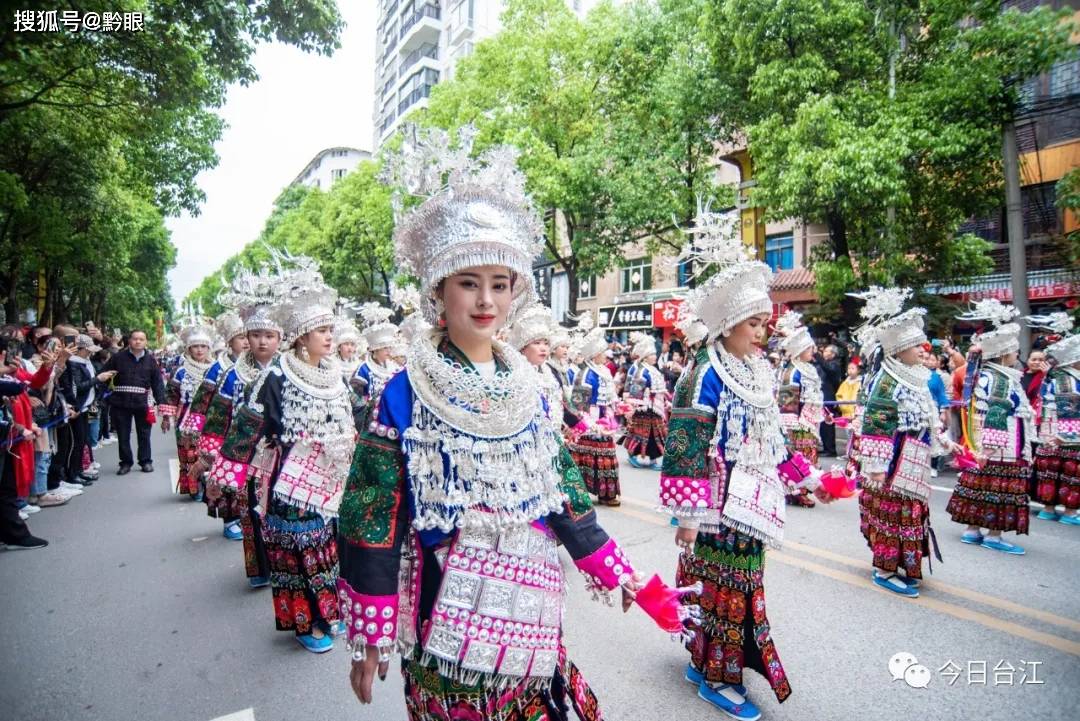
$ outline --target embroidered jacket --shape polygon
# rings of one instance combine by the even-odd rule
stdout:
[[[198,443],[206,422],[207,412],[219,385],[233,364],[233,360],[225,356],[213,363],[207,371],[193,395],[187,412],[179,427],[182,434],[187,436],[196,443]]]
[[[378,370],[373,369],[375,362],[369,359],[361,363],[354,376],[351,385],[361,398],[367,402],[376,403],[388,379],[401,369],[392,360],[388,360],[386,367]]]
[[[562,575],[554,550],[554,538],[559,538],[594,592],[612,590],[628,579],[633,571],[621,549],[600,527],[580,473],[560,440],[555,461],[563,500],[561,509],[512,526],[509,530],[457,528],[448,531],[417,525],[414,471],[430,472],[428,456],[411,456],[402,438],[414,437],[414,404],[421,404],[409,378],[411,366],[387,382],[372,420],[359,438],[339,516],[339,600],[347,625],[350,648],[361,650],[368,644],[378,646],[385,658],[395,646],[406,656],[418,644],[425,660],[439,661],[439,673],[455,679],[494,684],[509,678],[527,678],[542,684],[551,682],[553,655],[560,642]],[[468,359],[444,339],[438,350],[470,373],[477,373]],[[446,484],[461,482],[443,451],[443,472]],[[454,443],[477,440],[456,430],[442,437]],[[467,514],[484,514],[485,508],[465,508]],[[507,490],[515,487],[515,478],[505,478]],[[526,464],[552,462],[538,457]],[[498,371],[507,367],[497,355]],[[431,428],[419,430],[429,440]]]
[[[816,437],[820,437],[820,425],[824,418],[823,398],[820,379],[815,370],[812,377],[790,362],[781,373],[781,380],[778,396],[782,423],[785,430],[798,430],[813,433]]]
[[[693,365],[683,373],[676,385],[668,422],[668,433],[660,480],[660,503],[679,520],[680,525],[715,532],[726,526],[762,537],[746,524],[732,522],[734,518],[745,517],[734,507],[728,509],[728,483],[736,466],[758,477],[762,516],[759,523],[771,525],[771,530],[782,531],[784,495],[783,481],[815,487],[809,466],[801,454],[788,454],[775,406],[754,408],[725,384],[713,364],[708,347],[702,347],[696,353]]]
[[[1041,442],[1047,443],[1055,439],[1059,445],[1071,448],[1080,448],[1080,370],[1070,367],[1056,367],[1048,373],[1042,387],[1042,402],[1039,433]]]
[[[865,384],[851,429],[852,435],[850,456],[855,471],[861,473],[863,486],[891,490],[925,502],[930,496],[929,475],[931,455],[939,455],[942,450],[938,444],[939,421],[937,409],[927,384],[923,383],[921,388],[900,378],[897,373],[884,366]],[[884,481],[873,480],[872,475],[884,474]]]
[[[303,412],[303,403],[288,398],[293,394],[279,355],[260,374],[250,388],[241,388],[242,382],[234,367],[227,376],[218,394],[219,401],[213,413],[216,419],[212,425],[214,430],[227,423],[223,441],[209,479],[225,488],[243,489],[251,476],[261,486],[260,503],[269,504],[270,494],[299,508],[316,511],[328,517],[336,516],[341,492],[340,485],[335,488],[333,468],[327,468],[320,443],[312,445],[283,440],[286,413]],[[238,404],[236,400],[239,393],[244,393],[244,402]],[[342,395],[348,391],[340,380]],[[231,420],[226,419],[231,404]],[[352,419],[346,409],[345,416]],[[302,455],[294,454],[298,448]],[[287,476],[288,482],[281,482]]]
[[[969,413],[973,432],[971,440],[976,449],[992,461],[1014,462],[1020,460],[1031,461],[1031,442],[1035,439],[1034,424],[1034,412],[1020,383],[1020,374],[997,365],[988,363],[981,368],[975,385]]]

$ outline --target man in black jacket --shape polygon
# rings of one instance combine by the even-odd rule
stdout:
[[[147,336],[143,330],[134,330],[129,335],[127,348],[114,354],[105,365],[105,372],[116,371],[110,402],[113,424],[117,433],[120,465],[118,473],[122,475],[129,472],[133,464],[133,459],[130,440],[132,423],[134,421],[137,437],[138,461],[143,472],[153,471],[150,441],[151,437],[151,426],[146,417],[149,398],[151,394],[158,405],[164,401],[164,383],[157,361],[147,349]]]
[[[836,347],[830,344],[825,347],[821,353],[815,355],[815,362],[822,385],[823,399],[827,401],[836,401],[836,392],[844,376],[842,363]],[[822,422],[820,426],[820,432],[823,449],[822,455],[835,457],[837,453],[836,445],[835,426],[831,423]],[[831,411],[834,406],[827,406]]]

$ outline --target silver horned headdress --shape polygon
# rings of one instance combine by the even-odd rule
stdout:
[[[542,250],[542,221],[525,189],[525,175],[517,168],[518,149],[505,145],[493,147],[474,158],[471,154],[476,128],[467,125],[458,131],[458,145],[452,148],[448,132],[438,129],[422,129],[409,124],[400,151],[386,155],[383,180],[394,188],[393,204],[396,224],[394,238],[397,261],[405,272],[419,279],[424,317],[432,324],[439,322],[434,291],[442,280],[466,268],[488,265],[506,266],[515,274],[511,315],[533,299],[532,261]],[[404,194],[422,199],[419,206],[406,210]]]
[[[716,213],[699,196],[694,226],[686,231],[690,237],[687,245],[679,257],[679,261],[693,261],[697,276],[712,266],[719,267],[718,271],[687,294],[687,302],[692,313],[707,327],[710,340],[756,314],[772,314],[772,304],[769,293],[772,272],[769,266],[753,259],[752,250],[741,241],[737,212]]]
[[[961,320],[970,321],[987,321],[992,325],[991,329],[979,333],[973,340],[980,345],[983,357],[987,359],[998,358],[1007,354],[1019,351],[1019,342],[1020,326],[1013,321],[1019,317],[1020,313],[1014,306],[1001,303],[998,299],[990,298],[977,301],[972,308],[956,317]]]
[[[871,286],[868,290],[847,295],[867,302],[859,312],[865,323],[855,331],[855,337],[862,347],[863,354],[869,358],[880,345],[885,356],[891,356],[927,341],[923,328],[926,309],[917,306],[904,312],[903,306],[912,295],[911,289],[904,288]]]

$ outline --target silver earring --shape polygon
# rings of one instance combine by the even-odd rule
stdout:
[[[308,362],[310,360],[310,356],[306,346],[301,345],[299,348],[299,356],[304,362]]]
[[[435,298],[435,308],[436,316],[445,320],[445,304],[441,298]]]
[[[723,330],[721,335],[725,338],[727,338],[731,336],[731,331],[730,329],[727,329]]]

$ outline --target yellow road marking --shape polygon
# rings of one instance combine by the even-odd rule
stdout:
[[[1027,607],[1009,600],[996,597],[984,593],[934,580],[923,579],[922,588],[946,593],[1012,613],[1025,616],[1075,632],[1080,633],[1080,621],[1044,611]],[[827,550],[785,539],[784,548],[798,551],[862,570],[868,567],[867,561],[853,558]],[[622,496],[622,502],[653,510],[655,506],[639,499]]]
[[[1080,657],[1080,643],[1034,629],[937,599],[921,596],[913,599],[904,599],[905,603],[915,604],[999,631],[1035,642]],[[817,573],[862,589],[892,596],[893,594],[868,582],[867,577],[854,574],[795,557],[780,551],[769,550],[768,557],[784,564]],[[668,522],[659,520],[656,516],[625,508],[613,508],[615,512],[658,526],[668,526]],[[983,601],[983,595],[971,592],[978,600]],[[632,501],[633,505],[646,505],[639,501]],[[1035,609],[1024,609],[1033,613]],[[623,496],[624,503],[629,499]]]

